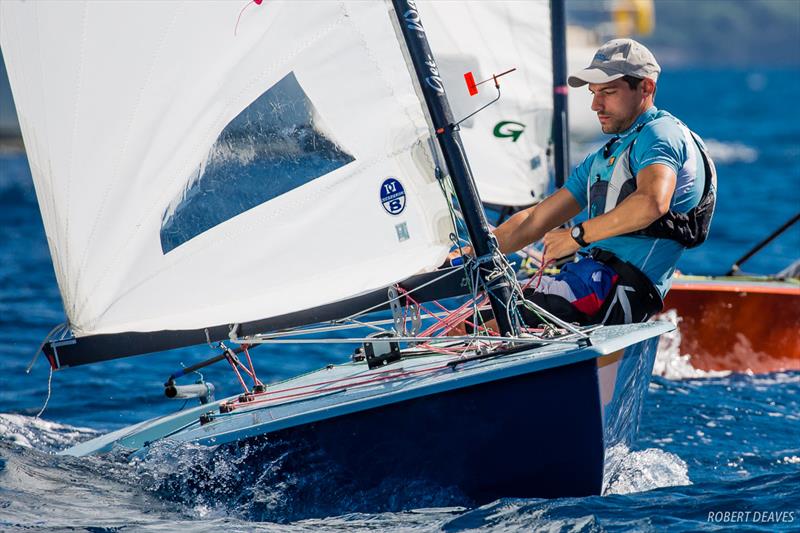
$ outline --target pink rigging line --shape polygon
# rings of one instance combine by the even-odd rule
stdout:
[[[241,10],[237,18],[237,19],[234,31],[234,36],[238,35],[237,34],[239,22],[240,22],[242,15],[247,8],[248,7],[253,4],[258,5],[262,4],[263,0],[249,0],[244,6]]]

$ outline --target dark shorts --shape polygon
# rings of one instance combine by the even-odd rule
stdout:
[[[559,274],[552,276],[543,276],[537,288],[533,286],[523,291],[526,298],[563,320],[583,325],[598,324],[610,325],[643,322],[661,310],[663,303],[659,294],[649,279],[634,266],[622,261],[609,252],[594,249],[591,256],[582,257],[579,261],[565,265]],[[523,308],[523,318],[529,326],[537,326],[543,321],[533,312]]]

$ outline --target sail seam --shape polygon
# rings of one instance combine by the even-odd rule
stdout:
[[[64,241],[65,250],[64,251],[65,259],[66,279],[70,279],[72,270],[70,258],[71,250],[69,235],[71,215],[71,187],[75,171],[75,158],[76,144],[79,128],[79,119],[82,99],[82,80],[84,69],[88,24],[88,2],[84,2],[81,23],[82,28],[80,38],[75,91],[77,98],[74,105],[73,114],[72,135],[68,157],[68,171],[66,192],[64,196],[65,200],[65,233],[67,237]],[[74,277],[74,283],[71,293],[77,297],[77,289],[81,275],[79,268]],[[72,316],[77,318],[77,301],[70,302],[72,309]],[[85,247],[89,246],[89,242],[83,241]]]
[[[57,245],[58,239],[54,239],[49,236],[58,234],[63,225],[58,223],[59,215],[55,200],[55,187],[50,157],[47,158],[48,167],[46,171],[38,164],[34,163],[31,170],[35,167],[39,176],[47,181],[49,188],[49,199],[50,213],[46,219],[42,210],[43,219],[46,227],[46,234],[55,272],[66,314],[69,316],[68,301],[67,297],[68,279],[66,275],[66,265],[63,255]],[[33,24],[36,30],[36,41],[39,58],[38,62],[42,85],[46,88],[44,63],[42,56],[40,24]],[[30,128],[29,136],[36,140],[34,148],[36,155],[41,152],[42,144],[49,144],[49,139],[41,139],[37,130]],[[50,132],[49,121],[49,115],[44,101],[40,101],[39,109],[44,121],[44,132]],[[24,79],[29,89],[28,94],[38,94],[43,97],[41,90],[35,92],[30,89],[30,85],[24,75],[25,69],[19,68],[14,71]],[[34,13],[33,17],[36,21],[40,20],[38,3],[33,3]],[[28,156],[29,161],[38,161],[42,158]],[[14,25],[17,30],[21,30],[22,25]],[[24,42],[24,38],[19,37],[17,42]],[[42,205],[48,205],[40,202],[40,211]],[[37,200],[40,195],[37,189]],[[26,151],[30,148],[26,146]]]
[[[111,174],[112,180],[107,180],[91,230],[88,236],[78,271],[80,274],[89,258],[89,246],[95,234],[102,216],[106,210],[108,197],[113,185],[119,182],[121,176],[119,170],[120,165],[126,156],[132,132],[132,126],[141,106],[142,96],[149,84],[154,70],[169,35],[179,14],[182,12],[184,3],[180,3],[177,9],[173,12],[173,16],[167,25],[165,31],[161,32],[161,38],[158,45],[154,50],[148,69],[147,74],[137,93],[137,98],[127,122],[126,133],[120,151],[116,156]],[[76,317],[80,314],[89,301],[88,293],[81,301],[80,305],[76,310]],[[78,276],[76,283],[75,293],[77,296],[81,283],[82,277]]]

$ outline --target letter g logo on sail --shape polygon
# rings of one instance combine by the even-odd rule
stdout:
[[[516,142],[523,132],[525,128],[525,125],[514,121],[502,121],[496,125],[493,131],[494,136],[500,138],[512,138],[512,142]]]

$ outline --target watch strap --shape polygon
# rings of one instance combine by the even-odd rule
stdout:
[[[590,244],[584,240],[583,235],[584,233],[584,229],[581,223],[573,227],[573,228],[570,232],[571,237],[582,247],[586,247]],[[576,236],[574,233],[575,228],[578,228],[578,233]]]

